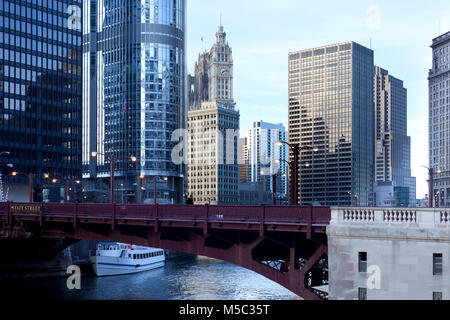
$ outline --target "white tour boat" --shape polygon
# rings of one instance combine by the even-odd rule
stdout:
[[[141,272],[161,267],[163,267],[165,263],[165,255],[164,250],[160,249],[133,245],[118,243],[103,242],[98,244],[95,256],[91,256],[90,260],[93,267],[94,271],[97,276],[109,276],[129,274]]]

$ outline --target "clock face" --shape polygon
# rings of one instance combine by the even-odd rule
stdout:
[[[220,75],[222,76],[226,76],[230,73],[228,73],[228,69],[226,68],[221,68],[220,71]]]

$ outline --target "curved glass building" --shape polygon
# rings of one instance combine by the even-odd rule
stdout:
[[[90,189],[104,190],[110,175],[110,160],[113,155],[115,159],[116,197],[125,203],[153,202],[155,176],[158,203],[177,203],[182,200],[183,190],[184,168],[172,162],[171,155],[175,142],[171,142],[172,133],[177,129],[185,127],[186,118],[185,105],[185,0],[92,0],[84,2],[83,18],[83,177],[91,182]],[[131,157],[136,157],[136,162],[130,161]],[[98,153],[96,157],[91,156],[93,152]]]

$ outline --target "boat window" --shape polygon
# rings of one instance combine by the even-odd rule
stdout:
[[[136,259],[136,254],[133,254],[133,259]]]

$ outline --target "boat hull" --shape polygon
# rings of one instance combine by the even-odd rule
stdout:
[[[96,255],[91,258],[91,263],[94,271],[96,275],[100,277],[107,276],[111,276],[131,274],[142,272],[162,267],[166,264],[164,260],[151,262],[141,265],[137,264],[129,264],[116,262],[112,261],[108,261],[104,259],[99,259]]]

